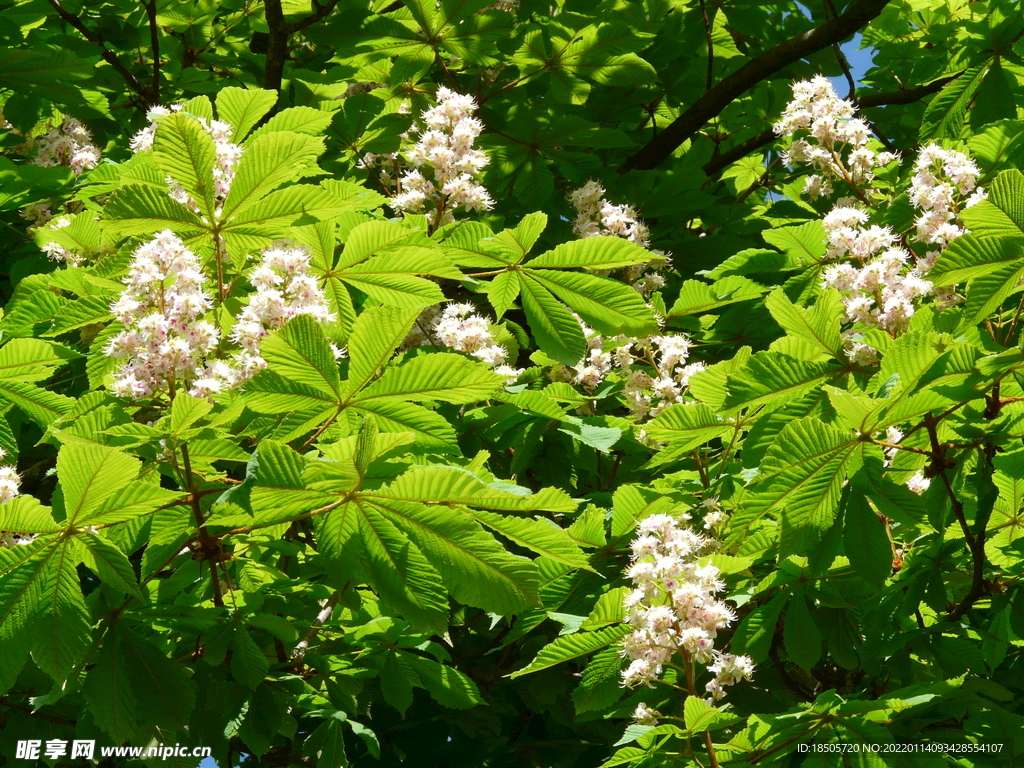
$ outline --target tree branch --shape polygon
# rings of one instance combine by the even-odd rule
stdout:
[[[300,31],[325,18],[337,5],[338,0],[330,0],[322,6],[315,0],[311,0],[314,9],[314,13],[298,22],[287,26],[289,34]]]
[[[151,84],[153,104],[159,104],[160,100],[160,67],[161,63],[160,56],[160,50],[159,29],[157,21],[157,5],[156,0],[148,0],[145,5],[149,23],[153,63],[152,86]]]
[[[269,31],[264,74],[263,89],[272,90],[279,92],[282,86],[284,63],[287,56],[287,49],[289,29],[285,21],[281,0],[265,0],[264,5],[265,16]]]
[[[92,33],[79,18],[62,7],[59,0],[47,0],[63,20],[74,28],[87,40],[99,46],[101,50],[101,57],[117,71],[123,77],[130,89],[145,101],[147,106],[158,103],[158,93],[150,93],[148,89],[140,83],[136,77],[124,66],[113,52],[107,48],[101,35]]]
[[[943,77],[924,85],[878,94],[868,94],[862,97],[853,99],[856,106],[861,109],[875,108],[880,106],[910,104],[937,92],[964,73],[963,71]],[[767,129],[714,157],[702,167],[704,172],[710,176],[719,172],[729,165],[756,150],[773,142],[778,137],[772,129]]]
[[[848,37],[879,15],[890,0],[860,0],[853,7],[832,20],[793,38],[758,56],[725,78],[701,96],[663,131],[630,157],[619,169],[620,174],[636,169],[644,170],[654,168],[739,96],[771,75],[813,53]]]

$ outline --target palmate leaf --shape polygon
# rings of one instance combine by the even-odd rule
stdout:
[[[180,112],[169,114],[159,122],[153,142],[153,157],[160,169],[180,185],[196,203],[201,213],[208,221],[212,221],[214,216],[215,184],[212,173],[216,159],[216,151],[213,139],[195,118]]]
[[[273,372],[292,382],[305,386],[338,403],[341,398],[341,382],[336,360],[321,327],[313,318],[306,314],[294,318],[283,328],[264,339],[261,345],[261,352]]]
[[[409,501],[376,498],[372,502],[373,506],[413,541],[437,570],[446,588],[462,603],[502,615],[509,615],[539,604],[539,575],[536,567],[530,560],[509,553],[471,517],[463,511]]]
[[[272,520],[283,520],[305,513],[317,507],[327,505],[336,499],[336,495],[308,488],[303,476],[306,469],[306,460],[290,447],[265,438],[259,445],[256,478],[250,494],[250,503],[256,519],[262,523]]]
[[[240,143],[252,129],[275,105],[278,97],[274,91],[258,89],[246,89],[231,86],[220,89],[216,98],[216,105],[219,118],[232,126],[232,140],[236,143]]]
[[[228,220],[236,212],[256,203],[281,185],[303,177],[321,173],[316,163],[324,148],[322,138],[288,132],[263,133],[247,145],[236,168],[230,191],[224,202],[222,216]]]
[[[588,654],[606,647],[617,641],[629,632],[629,627],[620,625],[603,629],[593,632],[581,632],[560,637],[540,650],[529,665],[510,674],[509,677],[514,678],[544,669]]]
[[[133,691],[122,647],[122,634],[116,631],[110,631],[105,635],[96,663],[88,673],[82,688],[82,693],[97,724],[119,744],[134,738],[141,724],[141,707]]]
[[[382,368],[405,338],[419,313],[416,308],[389,308],[380,307],[369,309],[360,314],[353,327],[348,346],[350,359],[348,382],[351,391],[355,391],[367,385]]]
[[[574,512],[578,504],[563,491],[553,488],[543,488],[540,492],[522,495],[506,491],[486,484],[468,470],[457,467],[434,466],[413,468],[399,476],[395,481],[380,491],[380,495],[395,499],[420,500],[430,503],[471,506],[487,510],[527,512],[531,511]]]
[[[596,236],[568,242],[560,245],[528,262],[525,266],[529,268],[567,268],[610,269],[624,267],[651,261],[651,252],[625,239],[611,236]]]
[[[207,229],[198,216],[187,207],[171,199],[166,192],[148,186],[128,185],[117,190],[103,208],[102,223],[104,231],[118,238],[149,235],[160,230],[168,229],[185,238],[192,237]]]
[[[70,397],[46,390],[32,384],[15,381],[7,381],[0,378],[0,403],[11,403],[23,411],[44,430],[72,409],[75,401]]]
[[[982,65],[968,70],[944,87],[930,102],[925,112],[920,131],[920,138],[922,142],[935,138],[958,138],[963,129],[971,99],[981,82],[987,68]]]
[[[523,308],[529,321],[530,329],[542,351],[559,362],[569,365],[575,365],[582,357],[586,348],[586,341],[579,323],[552,294],[546,287],[526,274],[518,273]]]
[[[489,528],[516,543],[540,555],[574,568],[593,571],[586,556],[562,528],[545,518],[532,519],[500,515],[471,508],[470,513],[479,521]]]
[[[333,114],[329,111],[321,110],[306,106],[297,106],[282,110],[274,115],[264,124],[251,133],[246,142],[246,147],[262,135],[275,132],[287,131],[315,136],[322,135],[331,122]]]
[[[846,478],[858,468],[861,443],[851,434],[844,433],[813,418],[792,421],[783,429],[762,462],[760,475],[741,509],[731,519],[728,534],[728,542],[737,542],[747,535],[752,525],[763,516],[772,512],[781,513],[783,525],[779,556],[805,551],[814,544],[832,522]]]
[[[726,411],[764,404],[783,405],[805,395],[809,391],[829,381],[843,372],[843,368],[833,361],[801,361],[780,352],[765,351],[754,354],[738,372],[728,374],[727,381],[728,393],[723,404]]]
[[[680,317],[708,312],[726,306],[760,297],[768,289],[742,276],[727,276],[711,285],[695,280],[685,280],[678,296],[669,313],[669,317]]]
[[[418,445],[443,453],[458,452],[458,443],[455,431],[445,418],[423,406],[398,399],[379,398],[363,400],[353,404],[353,410],[363,416],[372,415],[379,429],[383,432],[402,433],[412,433]]]
[[[938,286],[950,285],[986,275],[1008,264],[1018,262],[1024,255],[1024,237],[1019,233],[1015,236],[1005,236],[980,238],[972,234],[963,235],[952,242],[948,248],[941,252],[933,270],[929,272],[929,278]]]
[[[599,332],[608,335],[620,334],[643,335],[656,332],[658,327],[655,317],[638,292],[630,286],[608,278],[577,272],[561,272],[553,270],[530,270],[528,274],[579,314],[585,321]]]
[[[448,623],[448,604],[440,575],[418,547],[389,520],[369,504],[356,503],[360,512],[358,524],[362,547],[360,553],[362,566],[370,582],[383,599],[400,611],[404,617],[416,626],[443,633]]]
[[[709,407],[701,403],[673,405],[661,412],[647,427],[648,434],[656,440],[670,443],[672,450],[687,451],[729,433],[734,428],[725,422]]]
[[[308,184],[295,184],[271,192],[258,201],[239,209],[229,218],[225,219],[224,234],[261,236],[272,238],[286,233],[293,224],[332,218],[354,207],[353,203],[334,195],[325,188]]]
[[[406,402],[440,401],[458,404],[473,402],[484,399],[502,385],[504,378],[484,364],[456,354],[439,352],[414,358],[398,366],[389,367],[381,377],[352,398],[353,403],[364,403],[368,400],[387,398],[399,398]]]
[[[838,290],[830,289],[821,293],[813,307],[804,308],[794,305],[786,296],[782,289],[777,289],[766,298],[765,305],[775,320],[788,334],[808,340],[822,352],[835,357],[840,355],[843,345],[840,335],[840,324],[845,312]]]

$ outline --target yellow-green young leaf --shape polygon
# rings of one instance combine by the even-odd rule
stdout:
[[[332,112],[305,106],[298,106],[282,110],[269,119],[264,125],[256,129],[250,136],[246,143],[247,145],[266,133],[289,131],[316,136],[322,135],[331,121],[333,116]]]
[[[502,615],[510,615],[541,603],[538,596],[539,576],[536,566],[526,558],[510,554],[468,514],[459,510],[397,500],[376,500],[373,507],[392,522],[414,542],[437,570],[445,586],[459,602]]]
[[[195,118],[180,111],[166,116],[158,124],[153,145],[153,156],[160,169],[183,188],[197,205],[201,213],[209,222],[214,219],[215,183],[212,172],[216,161],[216,151],[213,139]]]
[[[494,531],[522,546],[540,555],[572,567],[593,571],[586,556],[562,528],[544,517],[534,519],[505,516],[494,513],[471,509],[471,514],[482,523]]]
[[[364,415],[371,414],[381,432],[400,433],[404,432],[413,434],[418,445],[442,453],[459,452],[455,431],[443,416],[415,403],[405,402],[399,399],[376,398],[364,400],[354,404],[352,408]]]
[[[514,229],[506,229],[489,240],[489,246],[492,247],[511,263],[519,263],[529,252],[547,225],[548,216],[541,212],[533,212],[524,217]]]
[[[219,119],[230,124],[232,128],[232,140],[236,143],[240,143],[252,129],[275,105],[278,97],[275,91],[259,89],[247,89],[230,86],[221,89],[216,96],[216,106]]]
[[[339,270],[348,269],[374,256],[401,244],[409,242],[418,242],[422,236],[415,232],[394,222],[382,221],[367,221],[354,227],[345,239],[344,249],[335,266]]]
[[[48,554],[39,571],[24,566],[38,591],[33,597],[23,596],[32,602],[36,601],[33,629],[33,660],[47,674],[57,682],[63,682],[89,651],[92,641],[91,616],[83,597],[77,567],[81,559],[72,539],[59,540],[47,550]]]
[[[334,397],[336,402],[340,400],[340,379],[337,362],[320,325],[309,315],[301,315],[291,320],[284,328],[273,333],[262,341],[261,352],[271,370],[291,382],[307,386],[325,395]]]
[[[1000,173],[990,186],[988,199],[961,212],[961,218],[975,236],[981,238],[1020,238],[1024,233],[1024,209],[1021,202],[1024,198],[1024,173],[1014,167]]]
[[[845,368],[834,361],[801,361],[780,352],[764,351],[751,356],[745,365],[737,371],[729,373],[727,377],[727,394],[723,406],[728,411],[765,404],[773,405],[791,402],[842,373]]]
[[[436,632],[443,632],[448,623],[448,602],[440,575],[414,543],[378,511],[367,505],[359,504],[359,530],[362,543],[361,557],[362,565],[371,585],[389,605],[393,606],[414,626]]]
[[[617,641],[630,631],[627,626],[615,626],[592,632],[581,632],[560,637],[540,650],[532,662],[527,666],[512,673],[508,677],[514,678],[544,669],[591,653],[606,647]]]
[[[686,729],[692,733],[698,733],[715,729],[739,721],[739,717],[730,713],[723,712],[708,704],[699,695],[691,695],[686,698],[684,705],[684,717]]]
[[[605,511],[590,504],[583,512],[567,529],[568,534],[583,547],[604,547],[607,543],[607,538],[605,532]]]
[[[604,709],[615,703],[622,696],[623,688],[619,684],[623,662],[617,648],[608,648],[596,654],[583,671],[579,685],[572,691],[572,697],[577,714]]]
[[[142,185],[129,185],[117,190],[103,207],[103,230],[118,238],[133,236],[151,236],[153,232],[169,229],[182,237],[192,237],[207,229],[197,214],[185,206],[171,199],[165,191]]]
[[[580,324],[543,284],[520,272],[519,277],[522,305],[528,319],[531,332],[541,350],[554,359],[567,365],[575,365],[582,357],[586,349],[586,342]]]
[[[614,269],[650,261],[652,257],[651,252],[625,239],[611,236],[596,236],[564,243],[530,261],[526,266],[530,268],[539,268],[544,267],[557,268]]]
[[[82,547],[82,559],[86,566],[91,570],[106,584],[129,595],[142,598],[143,596],[131,564],[122,551],[112,542],[97,534],[85,533],[78,536],[78,540]]]
[[[48,533],[54,533],[63,530],[64,526],[60,525],[54,521],[50,507],[44,506],[33,497],[25,495],[21,495],[0,505],[0,530],[25,534]]]
[[[138,460],[116,449],[96,444],[76,442],[63,445],[57,457],[57,471],[65,502],[68,526],[73,526],[89,518],[110,498],[136,480],[140,465]]]
[[[670,443],[674,450],[687,451],[733,431],[733,427],[725,422],[709,407],[701,403],[695,404],[676,404],[661,412],[646,428],[649,435],[656,440]]]
[[[618,587],[601,595],[589,615],[581,625],[581,629],[586,630],[597,629],[607,625],[620,623],[623,619],[625,611],[623,601],[626,596],[631,590],[627,587]]]
[[[353,398],[354,402],[385,398],[398,398],[407,402],[430,401],[440,401],[458,404],[473,402],[485,399],[503,384],[504,378],[484,364],[453,353],[434,353],[414,358],[399,366],[389,367],[380,378]]]
[[[240,628],[233,636],[232,645],[232,656],[230,666],[232,675],[236,681],[253,690],[264,680],[269,670],[269,661],[248,632]]]
[[[1024,240],[1018,250],[1021,258],[1002,264],[971,280],[967,288],[966,317],[971,324],[980,323],[999,307],[1008,297],[1021,291],[1019,284],[1024,276]]]
[[[678,296],[669,313],[669,317],[679,317],[704,313],[732,304],[757,298],[766,292],[766,288],[744,277],[738,276],[728,276],[711,285],[695,280],[685,280]]]
[[[815,543],[832,523],[846,478],[858,468],[860,442],[852,435],[823,424],[813,417],[792,422],[785,427],[767,453],[761,465],[761,474],[741,509],[732,517],[728,531],[728,541],[733,542],[741,539],[756,520],[768,513],[782,513],[781,557],[804,551]]]
[[[223,204],[222,217],[228,220],[236,212],[256,203],[281,185],[304,177],[322,173],[317,165],[317,161],[324,148],[322,138],[287,132],[265,133],[248,143],[238,163],[229,193]]]
[[[843,344],[840,334],[840,323],[844,315],[844,309],[839,291],[832,289],[825,290],[819,294],[813,307],[805,308],[794,305],[781,288],[772,292],[765,300],[765,305],[775,320],[788,334],[808,340],[821,352],[838,357],[842,351]]]
[[[331,194],[322,187],[306,184],[295,184],[271,192],[260,200],[235,212],[232,218],[227,219],[223,232],[227,234],[251,235],[271,238],[285,234],[290,226],[299,222],[306,225],[311,217],[317,220],[329,219],[351,209],[352,204]]]
[[[0,349],[0,377],[6,381],[35,382],[48,377],[52,372],[53,368],[62,365],[67,361],[82,356],[72,350],[60,344],[29,338],[12,339]]]
[[[547,487],[536,493],[515,493],[485,484],[469,470],[457,467],[432,466],[413,468],[404,473],[379,493],[390,498],[440,504],[457,504],[493,510],[526,512],[530,511],[573,512],[579,504],[559,489]]]
[[[500,320],[504,313],[512,307],[520,292],[520,282],[516,275],[509,271],[502,271],[486,286],[487,299],[495,310],[495,317]]]
[[[786,611],[783,637],[786,651],[790,659],[804,670],[810,670],[821,656],[821,635],[807,607],[806,600],[802,592],[794,593]]]
[[[536,280],[572,308],[590,325],[601,333],[610,335],[626,333],[636,335],[642,335],[656,332],[658,327],[653,313],[636,290],[624,283],[595,275],[573,272],[562,272],[554,270],[530,270],[530,277]]]
[[[1014,236],[980,238],[973,234],[967,234],[957,238],[940,254],[933,269],[929,273],[929,278],[938,286],[951,285],[985,275],[999,268],[1018,263],[1024,254],[1024,235],[1018,231]]]
[[[290,447],[271,440],[263,440],[260,444],[257,453],[256,483],[251,490],[250,501],[255,517],[261,522],[292,517],[330,503],[335,500],[335,496],[321,491],[307,488],[303,476],[307,460]]]
[[[348,346],[350,360],[348,384],[350,392],[354,392],[368,384],[392,356],[395,350],[405,338],[419,313],[417,308],[406,308],[374,307],[366,310],[359,315],[353,327]]]
[[[208,414],[214,406],[208,400],[201,398],[196,398],[186,393],[179,393],[171,404],[169,425],[171,435],[177,435],[183,432]]]
[[[0,378],[0,405],[8,403],[13,404],[26,413],[36,424],[45,429],[71,410],[75,402],[73,398],[43,389],[33,384],[17,381],[10,381]]]

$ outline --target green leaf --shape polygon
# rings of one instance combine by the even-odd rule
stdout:
[[[445,586],[459,602],[502,615],[510,615],[541,603],[537,592],[539,579],[536,566],[525,558],[510,554],[469,515],[461,511],[407,501],[378,500],[373,505],[413,541],[437,570]]]
[[[545,518],[532,519],[511,517],[472,509],[471,514],[482,523],[503,536],[538,554],[571,567],[593,571],[586,556],[562,528]]]
[[[68,526],[73,526],[95,515],[107,501],[117,493],[136,480],[140,464],[138,460],[113,448],[91,443],[74,442],[63,445],[57,459],[57,470],[63,492]]]
[[[647,262],[653,259],[651,252],[625,239],[612,236],[596,236],[568,242],[561,245],[536,257],[527,264],[527,268],[582,268],[594,270],[619,268]]]
[[[252,129],[276,104],[278,96],[274,91],[258,89],[247,89],[231,86],[222,88],[217,94],[216,103],[218,117],[232,126],[232,140],[237,143],[241,142]]]
[[[755,607],[738,625],[734,634],[732,652],[748,654],[758,664],[767,658],[776,625],[783,608],[789,600],[790,596],[789,592],[781,592],[766,604]]]
[[[978,88],[986,70],[986,66],[978,66],[968,70],[944,87],[931,101],[925,111],[918,138],[923,142],[937,138],[958,138],[962,132],[971,100]]]
[[[575,311],[591,326],[600,333],[610,335],[624,334],[643,335],[655,332],[658,326],[651,309],[647,306],[638,292],[630,286],[610,279],[583,273],[560,272],[552,270],[531,270],[528,276],[544,286]]]
[[[213,139],[196,119],[179,111],[166,116],[159,122],[154,139],[153,156],[160,169],[180,185],[198,205],[201,215],[211,222],[214,216],[215,184],[212,172],[217,158]]]
[[[374,307],[366,310],[360,314],[355,323],[348,343],[350,360],[348,379],[350,391],[355,392],[367,385],[393,355],[394,351],[403,342],[419,313],[417,308]]]
[[[669,317],[680,317],[708,312],[732,304],[757,298],[762,295],[767,289],[742,276],[728,276],[711,285],[695,280],[684,280],[679,296],[669,312]]]
[[[661,412],[646,428],[649,435],[656,440],[670,443],[673,451],[688,451],[733,431],[734,427],[725,422],[709,407],[701,403],[673,405]]]
[[[271,519],[284,519],[307,512],[318,506],[329,504],[335,498],[325,492],[308,488],[303,478],[306,460],[290,447],[271,440],[262,440],[257,451],[258,465],[255,484],[251,491],[250,501],[254,514],[262,520]]]
[[[378,511],[365,504],[358,504],[360,510],[359,529],[363,545],[361,553],[362,563],[372,585],[385,601],[394,606],[414,625],[442,633],[447,625],[448,605],[439,574],[416,545],[391,522]]]
[[[262,341],[261,352],[272,371],[295,383],[306,386],[340,402],[341,383],[336,361],[321,326],[309,315],[299,315],[293,319],[281,330],[273,333]]]
[[[283,184],[321,172],[315,163],[324,149],[322,139],[295,133],[277,132],[265,133],[248,143],[237,165],[229,194],[223,204],[222,217],[229,221],[234,213],[254,204]]]
[[[797,593],[789,603],[786,613],[783,634],[786,651],[790,659],[804,670],[810,670],[821,656],[821,634],[812,618],[802,593]]]
[[[735,542],[745,536],[754,522],[770,512],[781,512],[783,525],[779,556],[808,551],[832,523],[846,477],[856,469],[857,450],[861,443],[852,435],[848,435],[813,418],[806,418],[791,422],[784,428],[765,456],[757,482],[742,507],[730,520],[728,541]]]
[[[440,401],[458,404],[474,402],[485,399],[503,384],[504,379],[484,364],[460,355],[438,352],[414,358],[398,366],[389,367],[381,377],[354,397],[354,402],[362,403],[367,400],[383,398],[399,398],[407,402]]]
[[[1015,265],[1024,257],[1024,239],[1018,232],[1017,236],[979,238],[972,234],[964,235],[954,240],[940,255],[928,277],[938,286],[950,285],[993,273],[999,268]]]
[[[515,678],[553,666],[591,653],[611,645],[628,633],[629,628],[625,626],[615,626],[592,632],[582,632],[560,637],[540,650],[535,658],[529,665],[512,673],[508,677]]]
[[[97,534],[86,533],[79,536],[78,540],[83,546],[83,559],[85,564],[105,583],[125,593],[139,598],[143,596],[131,564],[123,552],[113,543]]]
[[[777,289],[766,298],[765,305],[776,321],[788,334],[808,340],[821,351],[831,356],[837,357],[841,355],[843,344],[840,334],[840,323],[844,316],[844,309],[841,297],[837,290],[830,289],[821,293],[813,307],[808,309],[799,307],[789,301],[782,289]]]
[[[97,662],[89,671],[82,687],[82,693],[96,723],[119,744],[132,740],[140,726],[142,712],[139,702],[134,693],[122,647],[123,635],[115,629],[106,633],[99,651]]]
[[[117,190],[103,208],[103,229],[116,237],[150,236],[157,231],[168,229],[183,237],[195,236],[206,228],[197,215],[185,206],[171,199],[165,192],[147,186],[129,185]]]
[[[457,669],[442,664],[431,659],[404,651],[394,651],[400,655],[415,675],[417,684],[427,690],[431,697],[441,705],[450,709],[468,709],[484,703],[476,684],[468,677]]]
[[[551,293],[548,289],[539,282],[524,274],[519,274],[519,278],[522,302],[531,330],[541,350],[554,359],[567,365],[575,365],[582,357],[586,349],[586,342],[580,324]]]
[[[841,373],[844,369],[833,361],[802,361],[780,352],[764,351],[753,355],[739,371],[729,374],[727,380],[728,393],[723,404],[725,410],[732,411],[742,407],[750,408],[762,404],[781,404],[795,400]]]
[[[263,682],[269,670],[269,661],[252,637],[249,632],[240,629],[234,633],[232,644],[232,656],[230,666],[232,675],[236,681],[249,688],[254,690]]]
[[[684,718],[686,729],[692,733],[698,733],[713,730],[738,721],[738,717],[730,713],[723,712],[710,705],[703,699],[696,695],[690,695],[684,700]]]
[[[403,500],[421,500],[428,503],[465,505],[489,510],[527,512],[531,511],[574,512],[578,504],[560,489],[544,488],[534,494],[520,494],[485,484],[471,472],[462,468],[433,466],[413,468],[404,473],[382,491],[380,495]]]
[[[871,508],[866,497],[862,495],[859,483],[855,483],[855,490],[850,496],[845,509],[843,539],[845,552],[855,570],[867,582],[877,587],[882,586],[892,573],[893,550],[883,522]]]

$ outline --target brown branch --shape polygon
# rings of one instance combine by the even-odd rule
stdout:
[[[265,16],[269,31],[265,63],[263,88],[279,92],[282,86],[284,65],[287,54],[289,28],[285,21],[281,0],[265,0],[264,5]]]
[[[325,18],[328,14],[332,12],[337,5],[338,0],[329,0],[324,5],[320,5],[316,0],[312,0],[312,5],[314,9],[314,13],[298,22],[287,26],[289,35],[300,31]]]
[[[145,101],[147,106],[158,103],[158,94],[149,92],[106,45],[101,35],[90,31],[85,25],[80,18],[63,8],[58,0],[47,0],[63,20],[74,28],[87,40],[99,46],[101,50],[101,57],[117,71],[123,77],[130,89]]]
[[[145,5],[149,23],[153,63],[152,86],[151,84],[153,104],[159,104],[160,100],[160,67],[161,63],[160,56],[160,50],[159,29],[157,21],[157,7],[156,0],[149,0]]]
[[[903,88],[897,91],[866,95],[852,100],[859,109],[877,108],[882,106],[910,104],[937,92],[961,75],[963,71],[937,79],[927,84],[910,88]],[[702,167],[704,172],[711,177],[729,165],[754,151],[770,144],[778,138],[772,129],[767,129],[714,157]]]
[[[0,697],[0,705],[17,711],[29,716],[44,720],[54,724],[72,728],[76,727],[76,722],[53,716],[40,712],[16,703],[5,697]]]
[[[708,122],[719,114],[738,97],[773,74],[810,55],[850,36],[880,14],[890,0],[861,0],[839,16],[787,41],[756,57],[704,93],[663,131],[630,157],[619,169],[620,174],[636,169],[645,170],[656,167]]]

